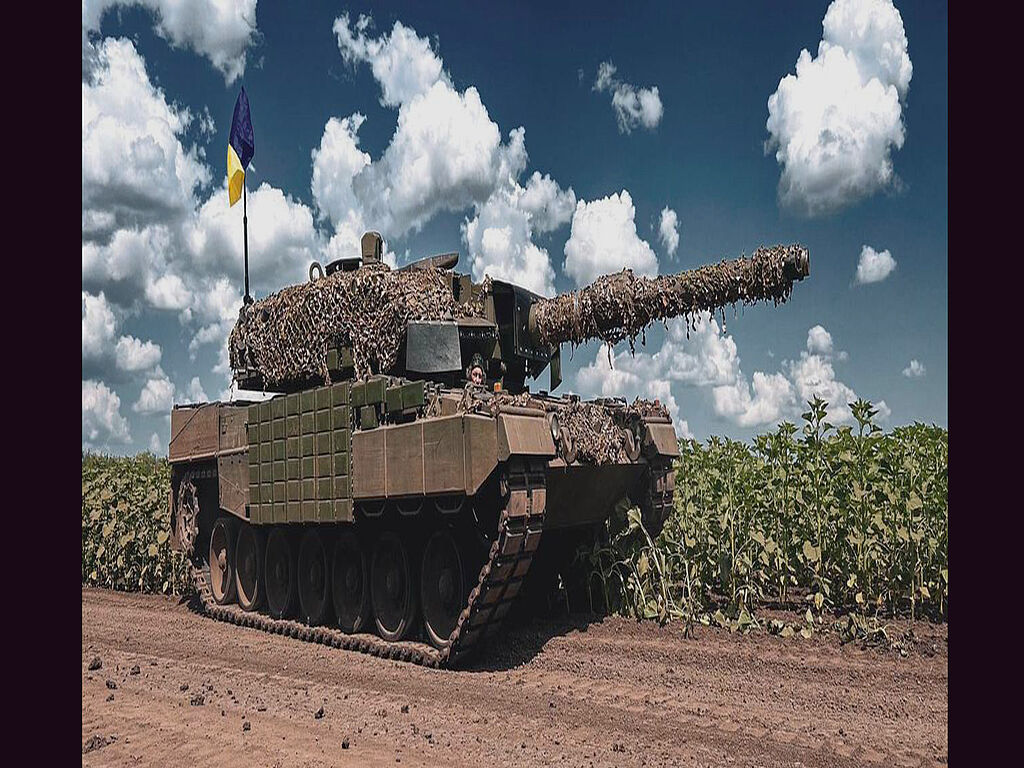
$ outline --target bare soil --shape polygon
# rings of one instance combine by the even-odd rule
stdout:
[[[946,764],[948,736],[948,638],[946,626],[917,622],[907,656],[891,650],[842,645],[835,634],[785,638],[759,633],[743,636],[701,626],[687,639],[681,627],[639,623],[617,617],[542,619],[514,625],[472,669],[443,672],[311,644],[207,619],[176,599],[82,588],[82,765],[355,766],[433,765],[602,766],[926,766]]]

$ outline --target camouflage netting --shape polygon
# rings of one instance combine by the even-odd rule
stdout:
[[[409,320],[442,319],[465,315],[465,310],[456,304],[451,290],[450,275],[441,269],[394,271],[382,263],[347,272],[338,272],[312,282],[289,287],[255,303],[243,311],[229,338],[230,363],[234,370],[251,369],[260,373],[269,387],[282,382],[318,378],[329,383],[327,356],[329,347],[351,346],[356,376],[389,371],[394,364]]]
[[[529,392],[512,395],[504,392],[492,394],[480,387],[468,386],[463,392],[460,411],[482,413],[495,416],[505,407],[529,407],[557,413],[559,424],[566,432],[575,448],[577,461],[596,465],[629,462],[626,446],[626,430],[632,430],[635,424],[651,418],[669,420],[668,410],[659,402],[637,398],[631,405],[620,404],[610,405],[603,403],[541,399],[533,397]]]
[[[628,461],[625,446],[625,434],[616,424],[607,408],[594,403],[574,402],[558,411],[559,424],[566,429],[575,447],[578,462],[594,464],[623,463]]]
[[[356,376],[390,372],[395,363],[409,321],[482,316],[490,288],[488,277],[467,303],[456,303],[451,288],[451,273],[438,268],[393,271],[384,264],[375,264],[284,289],[243,309],[228,342],[232,369],[259,372],[268,388],[285,382],[330,381],[327,359],[329,347],[351,347]],[[541,344],[581,343],[594,337],[612,343],[628,339],[632,350],[634,339],[653,322],[684,315],[690,328],[701,311],[712,311],[730,304],[788,300],[794,282],[807,273],[807,249],[794,245],[758,249],[750,258],[731,260],[674,275],[638,278],[629,270],[606,276],[577,291],[537,302],[530,314],[532,329]]]
[[[760,301],[785,302],[791,294],[794,282],[807,274],[807,250],[799,245],[758,248],[751,257],[724,261],[681,273],[650,278],[635,275],[628,268],[616,274],[603,276],[582,289],[538,302],[534,307],[531,318],[539,341],[544,344],[570,342],[577,345],[596,337],[612,344],[628,339],[632,350],[634,339],[655,321],[684,316],[690,330],[701,312],[711,312],[735,303],[751,304]]]

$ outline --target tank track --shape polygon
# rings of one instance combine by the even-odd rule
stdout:
[[[498,517],[497,535],[490,548],[489,555],[445,648],[438,649],[426,643],[411,641],[390,642],[371,634],[346,634],[339,629],[325,626],[310,626],[295,620],[275,619],[257,612],[246,612],[236,605],[217,605],[211,589],[209,566],[198,553],[190,558],[194,586],[204,613],[214,619],[324,645],[437,668],[451,667],[474,651],[497,632],[518,594],[542,535],[546,498],[544,463],[512,458],[500,482],[505,503]],[[208,470],[189,470],[181,481],[186,482],[208,475]]]

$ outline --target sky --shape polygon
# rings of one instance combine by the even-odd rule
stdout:
[[[305,279],[310,262],[357,254],[362,231],[381,231],[391,265],[450,250],[460,251],[459,271],[513,281],[544,295],[571,290],[624,267],[646,275],[670,273],[749,253],[761,245],[798,242],[810,251],[811,272],[786,305],[746,307],[701,319],[688,335],[681,319],[650,328],[632,356],[627,345],[563,347],[563,393],[658,398],[668,406],[679,436],[748,438],[800,415],[815,394],[829,401],[832,423],[851,424],[848,403],[860,396],[875,403],[885,428],[918,421],[948,425],[948,25],[946,4],[858,0],[825,2],[678,4],[523,4],[440,4],[331,3],[279,4],[107,0],[83,3],[82,315],[83,331],[83,449],[125,454],[147,450],[166,455],[171,404],[233,398],[226,341],[243,299],[241,204],[228,208],[225,159],[232,112],[241,85],[249,95],[256,148],[247,176],[250,280],[256,299]],[[533,386],[548,388],[547,372]]]

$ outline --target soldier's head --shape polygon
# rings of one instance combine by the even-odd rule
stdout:
[[[485,381],[485,371],[484,360],[480,354],[474,354],[471,360],[469,371],[469,380],[474,384],[483,385]]]

